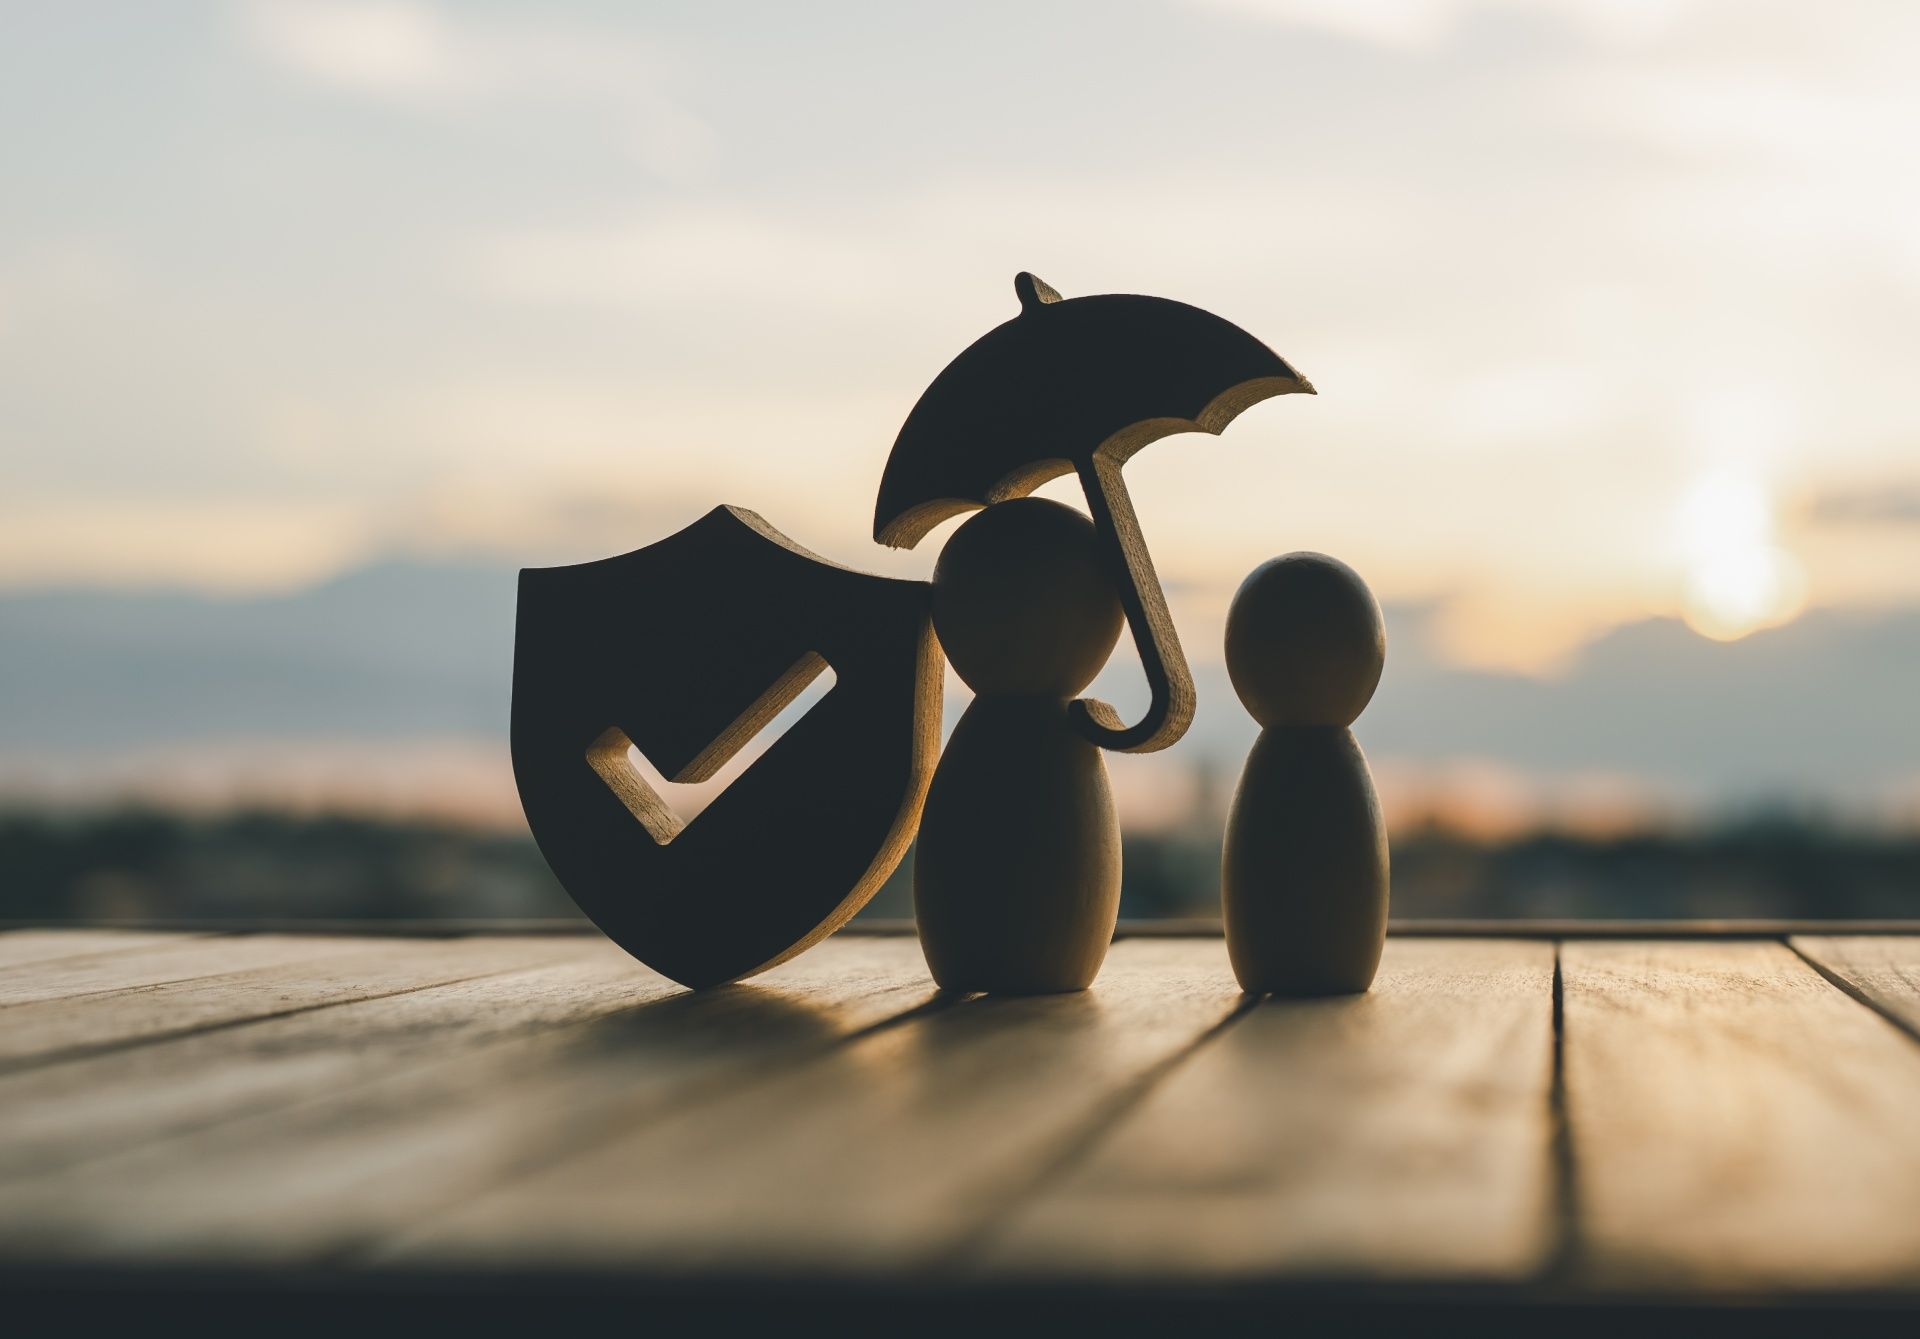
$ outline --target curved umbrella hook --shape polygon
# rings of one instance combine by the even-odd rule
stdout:
[[[1076,699],[1070,706],[1070,718],[1081,735],[1103,749],[1127,752],[1153,752],[1169,747],[1183,736],[1192,721],[1197,700],[1194,684],[1121,472],[1121,460],[1097,452],[1075,463],[1097,532],[1105,539],[1105,560],[1117,588],[1151,694],[1150,706],[1140,721],[1128,727],[1109,703],[1093,698]]]

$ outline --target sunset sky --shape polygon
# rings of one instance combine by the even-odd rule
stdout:
[[[1321,391],[1257,405],[1222,437],[1163,441],[1128,467],[1134,496],[1195,661],[1215,660],[1226,600],[1245,571],[1278,551],[1317,547],[1353,563],[1387,602],[1431,604],[1439,652],[1456,664],[1550,676],[1609,629],[1659,615],[1726,639],[1815,610],[1880,611],[1920,604],[1920,157],[1920,5],[1709,0],[1168,0],[1074,4],[502,4],[383,0],[35,4],[0,9],[0,586],[288,591],[384,557],[483,557],[526,566],[604,555],[660,538],[721,500],[753,508],[808,546],[853,565],[924,575],[939,545],[888,555],[867,535],[881,462],[914,398],[955,352],[1015,310],[1011,276],[1030,268],[1068,295],[1128,290],[1182,298],[1232,318],[1287,356]]]

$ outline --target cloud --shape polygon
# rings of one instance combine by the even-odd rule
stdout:
[[[1236,164],[1200,164],[1153,172],[1153,190],[1144,192],[1138,175],[935,176],[908,187],[836,198],[826,203],[767,208],[748,203],[700,199],[634,208],[629,219],[477,231],[450,248],[448,273],[455,286],[498,300],[529,304],[657,310],[663,305],[724,309],[804,304],[819,312],[893,311],[910,320],[918,297],[950,306],[955,275],[991,277],[995,291],[1010,294],[1014,270],[1031,267],[1069,288],[1108,274],[1146,284],[1155,273],[1246,289],[1248,256],[1268,256],[1267,283],[1318,275],[1328,291],[1339,261],[1380,255],[1405,238],[1392,185],[1302,172],[1295,182],[1244,181]]]
[[[1533,123],[1556,125],[1560,136],[1642,153],[1643,167],[1627,191],[1595,185],[1595,198],[1610,194],[1615,232],[1683,261],[1713,250],[1722,261],[1763,269],[1777,285],[1798,280],[1835,292],[1835,269],[1873,266],[1907,290],[1920,287],[1920,184],[1907,166],[1920,98],[1906,55],[1920,39],[1920,7],[1854,4],[1839,11],[1780,0],[1711,5],[1704,0],[1418,0],[1190,0],[1209,8],[1288,27],[1329,32],[1390,52],[1438,53],[1484,69]],[[1543,18],[1574,39],[1533,60],[1486,62],[1486,46],[1465,41],[1466,30],[1482,19],[1538,21]]]
[[[0,260],[0,338],[22,335],[41,322],[97,312],[124,296],[130,284],[125,258],[110,245],[92,237],[70,236],[51,239]]]
[[[316,84],[349,94],[425,110],[448,112],[498,105],[539,103],[576,106],[622,122],[630,151],[647,167],[666,177],[683,174],[707,162],[713,150],[711,130],[673,93],[669,54],[656,44],[624,33],[541,20],[490,17],[407,0],[248,0],[241,12],[243,37],[258,55]]]
[[[322,83],[389,96],[410,97],[443,97],[473,94],[477,71],[457,58],[452,34],[440,14],[411,3],[313,3],[308,0],[261,0],[246,7],[247,32],[262,52]]]
[[[1850,6],[1845,22],[1779,5],[1655,5],[1633,41],[1614,40],[1596,15],[1621,5],[1463,0],[1238,3],[1273,28],[1185,10],[1162,32],[1113,28],[1111,53],[1024,84],[980,81],[965,48],[918,66],[860,47],[896,36],[809,23],[752,41],[720,10],[674,21],[716,60],[693,67],[605,7],[466,6],[448,0],[235,0],[238,64],[203,100],[238,143],[156,119],[182,179],[225,181],[232,201],[196,186],[142,209],[147,172],[129,175],[116,228],[154,273],[108,322],[56,303],[71,333],[10,341],[13,436],[57,516],[0,539],[15,580],[60,574],[279,583],[348,545],[356,526],[330,514],[226,523],[176,507],[175,494],[212,488],[356,502],[361,549],[423,524],[439,546],[511,549],[532,562],[567,542],[620,544],[626,523],[571,527],[536,503],[606,492],[755,505],[814,547],[862,562],[873,481],[913,396],[968,341],[1011,313],[1010,274],[1032,267],[1069,293],[1123,289],[1178,296],[1234,318],[1298,362],[1324,394],[1255,408],[1221,442],[1168,443],[1128,467],[1162,572],[1222,590],[1272,552],[1305,545],[1349,557],[1390,598],[1469,592],[1449,607],[1461,654],[1512,665],[1566,652],[1604,625],[1678,607],[1684,566],[1667,523],[1705,451],[1687,418],[1702,389],[1731,382],[1785,388],[1802,420],[1764,460],[1782,490],[1895,473],[1917,413],[1900,377],[1920,352],[1903,275],[1920,211],[1900,164],[1905,10]],[[730,172],[695,186],[633,189],[579,144],[583,128],[650,125],[698,105],[729,131]],[[135,532],[88,507],[106,488],[143,489],[159,521],[97,559],[99,538]],[[1159,55],[1184,91],[1142,103],[1100,71]],[[1804,554],[1818,600],[1859,602],[1863,578]],[[302,92],[315,134],[286,137],[263,84]],[[25,267],[1,265],[0,319],[26,329]],[[483,131],[486,150],[393,133],[408,118],[438,132]],[[1343,23],[1375,33],[1340,50],[1299,36]],[[1743,460],[1761,446],[1739,416],[1724,450]],[[298,181],[294,196],[268,189],[252,153]],[[1913,565],[1880,579],[1920,596]],[[540,154],[503,163],[500,145]]]
[[[1356,41],[1403,49],[1425,49],[1439,45],[1474,20],[1491,15],[1520,16],[1543,15],[1585,37],[1615,42],[1640,42],[1661,33],[1698,4],[1698,0],[1190,0],[1203,7],[1262,22],[1313,29]]]
[[[339,569],[365,552],[368,536],[363,509],[347,501],[285,498],[94,499],[71,501],[15,495],[0,502],[0,587],[97,585],[120,589],[189,584],[218,591],[286,589]]]
[[[873,309],[891,301],[890,273],[903,269],[900,244],[871,248],[863,237],[789,217],[782,222],[737,210],[695,206],[623,224],[548,227],[488,233],[463,240],[450,254],[454,283],[493,299],[542,305],[637,308],[660,304],[701,305],[756,295],[762,302],[799,303],[819,307]]]
[[[1567,257],[1606,226],[1605,210],[1573,197],[1521,230],[1501,218],[1502,201],[1455,190],[1422,197],[1397,181],[1308,160],[1284,178],[1237,180],[1229,165],[1201,161],[1159,174],[1150,193],[1129,175],[1005,178],[950,176],[912,189],[773,212],[742,201],[635,207],[629,219],[479,231],[449,251],[449,284],[508,308],[573,310],[573,321],[627,313],[636,326],[675,332],[677,349],[701,348],[737,369],[738,388],[660,389],[635,427],[654,440],[697,433],[716,444],[702,464],[748,460],[749,445],[824,427],[860,452],[818,445],[840,462],[845,492],[864,495],[914,393],[970,338],[1011,314],[1010,274],[1030,267],[1070,294],[1121,288],[1180,296],[1233,318],[1297,361],[1323,395],[1255,410],[1220,443],[1168,444],[1129,467],[1161,572],[1229,589],[1248,568],[1284,547],[1321,547],[1358,563],[1393,597],[1475,586],[1487,595],[1452,625],[1480,660],[1536,664],[1559,656],[1606,623],[1674,606],[1680,577],[1662,530],[1688,470],[1646,426],[1651,405],[1678,421],[1694,393],[1706,314],[1647,328],[1638,304],[1591,293],[1601,277]],[[873,385],[872,412],[822,405],[823,388]],[[682,420],[676,404],[699,405],[705,421]],[[1181,467],[1204,450],[1208,468]],[[1515,501],[1559,497],[1578,505]]]
[[[1886,526],[1897,527],[1920,526],[1920,482],[1892,482],[1875,486],[1829,490],[1815,495],[1806,506],[1803,518],[1814,526],[1846,527]]]

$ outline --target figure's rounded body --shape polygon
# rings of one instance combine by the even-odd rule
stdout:
[[[1226,638],[1227,665],[1237,694],[1263,730],[1249,756],[1229,814],[1222,860],[1223,915],[1230,958],[1241,987],[1256,994],[1325,995],[1365,991],[1372,983],[1384,946],[1389,890],[1389,858],[1384,826],[1366,760],[1348,727],[1367,705],[1385,667],[1384,627],[1378,605],[1360,577],[1342,562],[1316,553],[1292,553],[1263,564],[1242,583],[1229,611]]]
[[[915,858],[914,898],[920,936],[933,977],[945,990],[1044,993],[1084,989],[1102,965],[1116,923],[1122,846],[1101,751],[1072,729],[1063,699],[982,696],[969,706],[948,742],[930,787]]]
[[[1374,978],[1383,948],[1390,883],[1388,847],[1378,802],[1365,759],[1351,732],[1342,726],[1274,727],[1263,731],[1248,757],[1228,819],[1222,866],[1223,909],[1229,954],[1237,980],[1248,992],[1287,995],[1327,995],[1365,991]]]
[[[1091,681],[1117,641],[1123,621],[1119,601],[1101,565],[1094,528],[1088,518],[1054,501],[1026,498],[997,504],[972,517],[950,537],[933,574],[933,622],[952,666],[977,694],[948,741],[927,794],[914,857],[915,908],[923,948],[936,981],[949,990],[1038,993],[1078,990],[1090,984],[1104,959],[1117,917],[1121,861],[1117,820],[1101,752],[1072,727],[1067,701]]]

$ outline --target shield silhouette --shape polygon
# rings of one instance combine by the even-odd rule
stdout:
[[[717,984],[765,970],[830,934],[860,909],[898,863],[912,837],[939,748],[941,656],[930,626],[928,585],[855,572],[805,551],[752,512],[721,506],[675,535],[629,554],[574,566],[524,570],[520,576],[511,731],[514,768],[525,813],[542,853],[569,895],[603,931],[646,965],[692,988]],[[626,758],[629,742],[673,782],[706,780],[828,665],[836,675],[835,687],[684,827]]]

